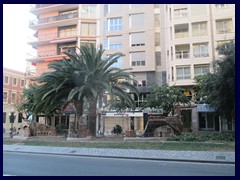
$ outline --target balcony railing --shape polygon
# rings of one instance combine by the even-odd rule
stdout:
[[[188,59],[189,57],[189,51],[184,52],[184,51],[180,52],[176,52],[176,59]]]
[[[46,23],[51,22],[63,20],[68,19],[77,18],[78,16],[78,12],[72,12],[70,13],[61,15],[45,18],[44,18],[37,20],[32,20],[29,22],[29,26],[33,26],[34,25]]]
[[[208,34],[208,32],[206,31],[195,31],[197,32],[192,32],[192,36],[195,37],[200,36],[204,36]]]
[[[189,37],[189,36],[188,32],[178,32],[180,33],[175,33],[175,38],[184,38]]]
[[[203,53],[199,54],[194,54],[195,59],[196,58],[203,57],[208,57],[210,55],[207,53]]]
[[[51,40],[57,38],[58,34],[56,33],[50,33],[46,34],[38,35],[38,41],[42,41]]]
[[[37,56],[38,58],[42,58],[54,56],[58,55],[56,50],[48,50],[46,51],[38,51],[38,55]]]

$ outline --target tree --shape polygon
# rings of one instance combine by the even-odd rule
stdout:
[[[211,106],[215,108],[219,115],[228,120],[231,121],[235,119],[235,43],[231,42],[218,47],[217,49],[219,54],[221,55],[221,58],[213,63],[213,73],[209,73],[195,78],[196,83],[195,90],[196,90],[198,99],[201,99],[202,102],[207,103]]]
[[[65,106],[72,101],[76,107],[77,120],[82,116],[84,99],[85,97],[89,105],[88,109],[89,113],[89,129],[93,136],[96,132],[96,124],[97,102],[98,98],[103,95],[106,91],[110,94],[125,99],[126,103],[133,107],[134,107],[134,101],[131,96],[127,91],[138,94],[136,87],[132,85],[133,77],[126,69],[113,68],[112,65],[118,61],[116,60],[124,54],[120,53],[116,53],[105,59],[102,58],[104,51],[101,44],[97,50],[92,43],[90,47],[84,46],[78,48],[80,52],[78,55],[76,52],[66,53],[69,58],[69,60],[65,58],[61,61],[56,61],[49,65],[49,67],[52,71],[43,74],[37,81],[41,84],[37,89],[37,96],[34,101],[34,108],[36,113],[40,111],[43,106],[47,113],[50,113],[62,104]]]
[[[113,95],[123,99],[125,99],[126,103],[133,107],[135,104],[133,99],[130,94],[131,93],[138,94],[138,90],[131,82],[133,81],[133,77],[131,73],[127,72],[128,69],[121,69],[112,67],[113,64],[116,63],[119,57],[124,55],[121,53],[116,53],[111,55],[107,58],[103,60],[102,56],[104,52],[102,45],[100,45],[98,49],[92,44],[89,46],[83,46],[80,48],[80,52],[83,63],[81,69],[79,69],[79,73],[84,73],[84,81],[83,85],[79,88],[73,88],[69,94],[68,99],[69,100],[77,94],[80,96],[84,95],[86,97],[89,104],[89,128],[91,133],[95,136],[96,130],[96,123],[97,101],[99,97],[103,95],[107,91],[110,95],[114,94]]]
[[[23,92],[22,97],[23,95],[23,100],[18,106],[18,111],[24,111],[27,116],[31,113],[33,112],[34,97],[37,87],[35,84],[29,84],[29,87],[24,89]]]
[[[170,112],[174,112],[174,109],[175,105],[179,105],[181,103],[185,104],[189,104],[190,100],[188,97],[183,94],[183,93],[185,90],[181,88],[173,86],[170,86],[166,84],[165,84],[161,86],[158,85],[152,86],[150,90],[150,94],[147,96],[146,101],[143,105],[143,107],[159,108],[163,108],[164,114],[167,116]]]
[[[64,110],[67,105],[71,102],[74,104],[76,111],[76,120],[80,119],[80,118],[83,113],[83,97],[76,95],[69,100],[68,99],[69,94],[73,88],[80,88],[83,83],[83,75],[78,72],[76,74],[76,70],[80,70],[78,69],[81,68],[81,59],[76,53],[68,55],[73,57],[70,61],[65,58],[61,61],[55,61],[47,67],[53,71],[51,71],[43,74],[37,81],[42,84],[38,87],[37,92],[38,96],[35,99],[35,113],[41,112],[40,111],[43,106],[47,114],[54,112],[57,108],[58,109]],[[77,124],[75,121],[75,127]]]

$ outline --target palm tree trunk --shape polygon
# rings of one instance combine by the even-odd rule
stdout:
[[[97,104],[97,98],[92,97],[88,99],[89,101],[89,129],[92,135],[92,136],[96,136],[96,118],[97,114],[96,116]]]
[[[74,101],[74,105],[76,110],[76,115],[75,124],[75,128],[76,130],[79,125],[78,122],[79,122],[81,117],[83,113],[83,101],[81,100],[79,101]]]

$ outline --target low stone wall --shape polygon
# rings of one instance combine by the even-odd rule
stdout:
[[[56,128],[51,126],[35,122],[27,121],[29,120],[24,120],[20,127],[19,136],[25,137],[36,136],[56,136]]]

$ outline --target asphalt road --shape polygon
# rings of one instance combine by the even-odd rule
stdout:
[[[3,175],[26,176],[235,176],[235,165],[231,164],[218,164],[204,163],[182,162],[161,161],[145,160],[118,159],[114,158],[104,158],[88,157],[74,156],[54,155],[23,153],[7,152],[3,152]]]

